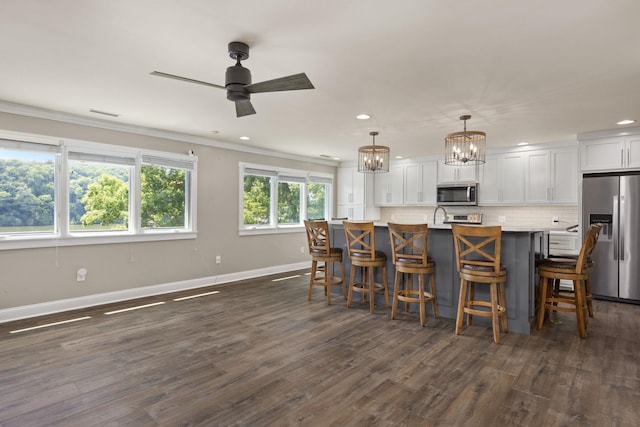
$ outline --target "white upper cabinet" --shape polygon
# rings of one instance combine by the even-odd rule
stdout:
[[[339,167],[337,171],[338,191],[338,205],[359,205],[365,203],[365,179],[364,174],[357,171],[357,167]]]
[[[417,163],[409,163],[405,165],[404,174],[404,205],[436,205],[437,168],[437,161],[425,161]]]
[[[640,135],[634,135],[588,140],[582,141],[580,145],[581,155],[581,171],[588,171],[632,169],[640,168]]]
[[[525,153],[525,203],[530,204],[577,204],[577,149],[573,147],[565,147],[551,150],[538,150]]]
[[[478,193],[479,193],[479,205],[516,205],[524,203],[524,173],[523,162],[521,153],[507,153],[499,155],[487,155],[486,162],[481,170]]]
[[[438,183],[447,183],[470,182],[478,182],[478,167],[474,165],[464,166],[450,166],[445,164],[443,160],[438,160],[438,169],[437,173],[438,179]]]
[[[390,164],[388,173],[375,174],[375,205],[380,206],[396,206],[404,204],[404,165],[400,164]]]

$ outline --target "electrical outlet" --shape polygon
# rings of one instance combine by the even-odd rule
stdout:
[[[305,248],[306,247],[302,246],[300,248],[300,253],[304,253],[305,252]]]
[[[77,280],[78,282],[85,281],[87,273],[88,272],[86,268],[81,268],[77,270]]]
[[[506,216],[498,216],[498,222],[501,223],[505,223],[506,221]]]
[[[552,218],[552,223],[557,223],[559,222],[559,218],[555,216],[553,217]]]
[[[215,260],[216,264],[221,264],[221,256],[219,255],[215,257]]]

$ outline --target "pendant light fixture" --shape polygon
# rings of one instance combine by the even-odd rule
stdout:
[[[472,115],[464,115],[459,118],[464,121],[464,131],[460,132],[455,132],[448,134],[445,138],[445,164],[450,165],[476,165],[485,163],[486,141],[486,133],[479,131],[467,131],[466,126],[466,120],[470,119]]]
[[[372,145],[358,147],[358,171],[366,173],[385,173],[389,172],[389,164],[390,148],[386,146],[375,145],[375,137],[380,133],[375,131],[369,133],[373,137],[373,141]]]

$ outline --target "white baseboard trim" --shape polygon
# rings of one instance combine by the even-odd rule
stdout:
[[[287,272],[309,268],[309,262],[289,264],[214,276],[148,286],[86,296],[4,309],[0,310],[0,323],[4,323],[17,320],[84,308],[145,297],[210,286]]]

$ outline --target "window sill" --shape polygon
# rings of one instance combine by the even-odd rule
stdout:
[[[141,242],[176,240],[193,239],[197,238],[197,232],[152,232],[154,233],[136,234],[121,234],[99,235],[94,234],[90,235],[75,235],[67,237],[52,236],[31,236],[11,237],[4,235],[0,235],[0,250],[53,247],[97,245],[124,243]]]
[[[277,228],[259,228],[259,227],[248,229],[239,229],[239,236],[261,235],[270,234],[293,233],[301,233],[305,231],[304,226],[295,225],[297,226],[281,226]]]

